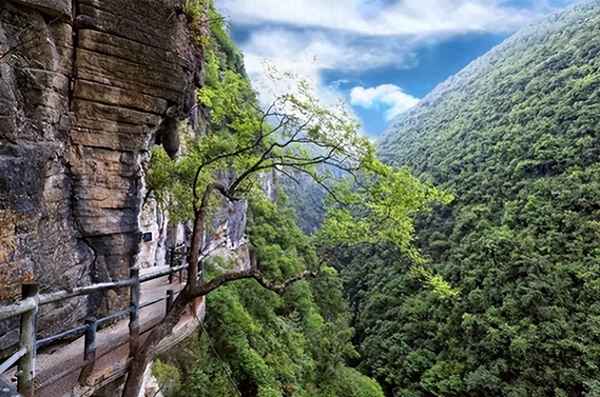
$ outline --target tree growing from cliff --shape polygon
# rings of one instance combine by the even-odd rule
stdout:
[[[383,239],[411,252],[412,216],[433,201],[446,199],[435,188],[421,183],[404,170],[395,170],[378,162],[369,141],[360,134],[358,125],[342,106],[327,107],[319,102],[306,82],[297,80],[286,94],[278,95],[265,110],[257,106],[256,96],[245,77],[230,68],[221,69],[217,58],[209,55],[207,66],[207,85],[198,92],[199,101],[210,111],[209,132],[201,137],[187,137],[185,154],[172,163],[162,151],[154,151],[148,182],[158,199],[166,204],[173,217],[194,222],[191,243],[187,253],[188,273],[187,285],[177,298],[162,323],[155,328],[134,355],[124,391],[125,397],[138,396],[145,368],[152,357],[152,351],[158,342],[169,334],[190,303],[235,280],[252,279],[265,288],[281,294],[293,283],[308,277],[318,277],[322,262],[288,279],[280,280],[268,276],[261,268],[261,259],[250,249],[250,264],[248,268],[226,271],[209,279],[205,277],[206,229],[211,211],[223,200],[230,203],[245,200],[260,200],[264,194],[261,187],[266,174],[276,173],[293,179],[295,173],[305,174],[327,191],[334,205],[322,232],[322,238],[340,244],[372,243]],[[347,174],[351,180],[340,188],[333,188],[331,175],[319,171],[323,165],[335,168]],[[291,79],[289,74],[273,78]]]

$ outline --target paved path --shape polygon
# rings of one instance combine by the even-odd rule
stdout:
[[[129,330],[129,319],[127,318],[99,331],[96,337],[96,360],[91,374],[83,385],[79,385],[79,378],[84,365],[83,355],[84,349],[84,338],[82,337],[68,344],[53,348],[49,351],[38,355],[36,362],[36,397],[90,396],[92,392],[125,374],[128,362],[129,350],[128,346]],[[162,341],[158,347],[158,351],[165,351],[190,335],[199,326],[199,320],[204,316],[204,304],[199,304],[197,313],[192,313],[191,307],[181,320],[170,337]],[[173,289],[176,293],[184,286],[176,281],[172,284],[168,284],[168,276],[142,283],[141,298],[141,304],[166,296],[166,290]],[[140,319],[142,338],[166,315],[166,301],[161,301],[141,310]],[[14,371],[9,376],[14,376]]]

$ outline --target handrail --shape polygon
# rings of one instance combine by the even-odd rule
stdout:
[[[109,289],[130,287],[133,283],[133,279],[126,279],[113,282],[107,282],[89,285],[89,286],[75,288],[71,291],[62,290],[45,294],[38,295],[39,302],[37,303],[30,298],[20,301],[20,302],[8,305],[0,305],[0,321],[23,314],[32,310],[36,307],[64,300],[78,296],[87,295],[102,290]],[[158,278],[162,276],[158,276],[153,278]],[[148,280],[141,280],[142,282]]]
[[[40,295],[40,305],[44,305],[78,296],[87,295],[100,290],[130,287],[133,283],[133,279],[125,279],[112,282],[107,282],[94,284],[87,286],[74,288],[72,291],[64,291],[64,290]]]
[[[97,320],[97,324],[100,325],[104,325],[102,324],[108,323],[115,320],[120,319],[125,317],[131,313],[131,309],[127,308],[129,309],[122,310]]]
[[[81,287],[77,287],[70,291],[63,290],[39,295],[39,305],[41,306],[79,296],[86,295],[102,290],[108,289],[123,288],[130,287],[134,284],[134,280],[129,278],[123,280],[93,284],[88,286]],[[0,305],[0,321],[23,314],[34,309],[36,303],[30,298],[14,304],[6,305]],[[160,268],[161,270],[153,272],[140,276],[140,284],[149,281],[168,275],[176,273],[187,268],[187,265],[181,265],[176,267],[171,267],[165,266]]]
[[[32,310],[37,306],[36,302],[32,299],[27,299],[15,304],[0,306],[0,321],[23,314]]]
[[[0,375],[16,364],[19,366],[17,388],[23,397],[34,397],[35,356],[37,349],[51,344],[61,339],[85,333],[84,358],[86,366],[82,372],[82,376],[88,376],[95,360],[95,334],[98,326],[113,320],[129,315],[130,353],[136,352],[139,341],[140,328],[139,317],[139,311],[143,308],[164,300],[167,300],[167,313],[172,304],[174,295],[173,290],[169,290],[166,297],[140,304],[141,284],[162,277],[179,273],[181,282],[181,272],[186,269],[188,265],[173,266],[175,261],[171,260],[170,265],[161,267],[156,270],[140,276],[138,267],[130,269],[130,278],[116,281],[99,283],[81,287],[77,287],[69,291],[63,290],[42,294],[37,293],[37,284],[23,285],[23,299],[19,302],[7,305],[0,305],[0,321],[13,317],[21,316],[21,322],[20,345],[18,350],[0,365]],[[99,319],[91,318],[86,319],[86,324],[37,341],[35,326],[37,314],[39,307],[78,296],[89,295],[98,291],[117,288],[130,288],[130,304],[128,308]],[[173,249],[171,255],[172,259],[176,250]],[[173,282],[173,277],[169,277],[169,283]]]
[[[22,347],[3,363],[0,366],[0,375],[1,375],[18,362],[18,360],[26,354],[27,354],[27,349],[24,347]]]
[[[68,337],[76,336],[84,332],[87,326],[83,325],[67,330],[55,335],[42,339],[36,342],[36,348],[39,349],[50,345],[55,342]]]
[[[149,273],[141,276],[140,277],[140,282],[144,282],[156,279],[167,275],[176,273],[187,268],[187,265],[181,265],[176,267],[172,267],[166,266],[161,268],[164,269],[156,272]]]

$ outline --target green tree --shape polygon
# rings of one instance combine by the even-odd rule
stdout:
[[[208,317],[202,337],[192,348],[193,363],[178,363],[176,357],[168,356],[164,359],[175,365],[165,372],[163,362],[154,368],[166,390],[174,378],[185,379],[169,396],[197,396],[226,397],[240,393],[245,396],[382,397],[382,391],[374,381],[346,366],[346,360],[357,356],[351,341],[352,331],[349,326],[348,309],[343,298],[341,282],[335,270],[325,267],[319,278],[297,282],[283,294],[277,295],[254,282],[247,280],[222,287],[209,296],[207,303]],[[279,274],[283,277],[290,277],[317,262],[315,249],[310,239],[299,230],[291,213],[280,196],[277,204],[266,201],[254,202],[250,208],[249,234],[256,247],[257,253],[264,261],[263,269],[271,274]],[[185,368],[194,368],[189,376],[176,376]]]
[[[184,138],[185,153],[173,162],[161,149],[154,150],[147,180],[148,186],[173,217],[180,220],[191,220],[193,227],[190,247],[187,254],[188,281],[162,322],[154,329],[135,353],[124,390],[124,397],[138,396],[143,374],[155,345],[170,333],[190,302],[213,293],[222,298],[231,313],[249,309],[240,304],[239,297],[220,291],[222,287],[234,281],[251,279],[255,286],[282,294],[292,287],[300,294],[296,299],[309,299],[311,292],[304,283],[294,284],[307,278],[326,279],[328,258],[325,253],[331,246],[373,243],[383,239],[417,256],[411,245],[412,216],[433,202],[447,198],[431,186],[423,186],[405,170],[396,170],[379,162],[374,155],[374,149],[369,140],[360,134],[358,124],[343,106],[325,106],[317,99],[308,83],[271,69],[270,76],[276,84],[284,84],[290,88],[263,108],[257,105],[256,95],[244,74],[231,43],[211,2],[206,3],[193,1],[186,6],[193,22],[204,21],[194,5],[207,9],[209,29],[199,26],[197,30],[206,60],[206,85],[198,91],[198,101],[210,114],[207,134]],[[321,247],[321,252],[302,259],[293,252],[280,251],[276,262],[259,238],[260,233],[251,234],[250,258],[250,267],[239,270],[220,266],[221,271],[212,271],[203,236],[212,210],[224,202],[248,201],[253,208],[259,208],[265,199],[261,187],[264,176],[273,173],[294,179],[294,174],[304,174],[328,192],[334,204],[321,238],[332,241]],[[273,375],[258,352],[249,348],[238,358],[254,370],[253,375],[263,396],[273,395],[272,385]],[[326,354],[318,361],[323,367],[318,373],[336,372],[336,365],[345,354],[346,348],[332,345],[320,347],[315,353]],[[322,328],[318,313],[309,311],[306,316],[307,326],[314,322],[315,332],[337,332],[330,326]],[[350,182],[334,188],[335,177],[322,166],[336,169],[348,175]],[[252,317],[242,315],[236,319],[247,319],[241,330],[251,334],[257,325]],[[278,236],[272,225],[262,224],[274,234]],[[374,234],[365,241],[366,232]]]
[[[306,277],[317,277],[326,261],[321,260],[308,269],[287,278],[279,274],[265,276],[263,258],[251,250],[251,268],[225,272],[208,279],[203,238],[208,218],[218,199],[232,202],[243,200],[254,202],[262,200],[261,179],[265,173],[274,172],[291,176],[289,170],[306,174],[328,191],[337,205],[332,212],[322,237],[345,244],[362,243],[367,231],[410,251],[411,216],[431,202],[443,198],[433,187],[423,187],[404,170],[396,171],[374,159],[374,150],[368,140],[360,135],[357,124],[342,107],[332,109],[322,105],[312,93],[307,83],[300,81],[290,93],[279,96],[264,111],[257,107],[254,93],[245,77],[230,69],[224,69],[217,80],[199,91],[199,101],[210,110],[210,130],[207,135],[187,139],[186,154],[173,163],[159,150],[154,154],[148,180],[149,186],[178,218],[193,220],[192,242],[188,254],[188,283],[161,324],[154,329],[142,347],[136,352],[125,390],[126,396],[136,395],[140,386],[139,381],[149,360],[152,347],[170,332],[179,319],[188,303],[199,297],[205,296],[232,281],[251,278],[263,287],[282,293],[293,283]],[[332,176],[319,174],[317,166],[324,164],[348,173],[363,186],[368,182],[370,187],[341,189],[338,195],[327,182]],[[392,231],[388,229],[388,224],[397,228]],[[355,214],[366,218],[352,218]],[[352,206],[350,211],[342,206]],[[376,241],[375,237],[366,242]]]

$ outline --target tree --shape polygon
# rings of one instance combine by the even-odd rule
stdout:
[[[208,280],[203,278],[206,249],[203,238],[209,213],[217,198],[230,202],[256,199],[262,195],[261,178],[269,172],[276,172],[294,179],[292,172],[306,174],[328,192],[336,206],[324,235],[348,244],[365,240],[359,233],[374,233],[374,237],[389,238],[408,250],[412,228],[411,215],[429,202],[444,198],[433,187],[422,185],[405,170],[397,171],[383,165],[375,158],[372,144],[359,133],[358,125],[341,105],[330,107],[320,104],[305,81],[295,81],[289,93],[278,95],[264,111],[258,107],[255,95],[245,77],[230,69],[220,70],[217,59],[209,53],[207,69],[207,86],[200,90],[198,96],[201,103],[210,110],[210,132],[203,137],[187,137],[187,153],[175,162],[170,162],[162,151],[155,151],[148,179],[150,187],[176,218],[193,220],[191,243],[187,256],[188,280],[185,288],[177,298],[163,321],[157,326],[134,354],[124,391],[124,397],[138,396],[144,371],[151,358],[154,346],[171,332],[190,303],[235,280],[253,279],[265,288],[281,293],[294,282],[305,278],[318,276],[319,268],[303,272],[286,280],[268,280],[261,270],[260,260],[251,249],[250,268],[223,273]],[[332,175],[318,171],[321,164],[348,173],[356,189],[347,183],[340,189],[333,189]],[[273,80],[290,80],[291,76],[272,73]],[[394,232],[380,229],[390,225],[396,228]],[[356,222],[354,215],[367,217]],[[404,196],[414,189],[417,194]]]
[[[600,4],[592,1],[530,26],[444,83],[417,108],[395,121],[387,136],[382,140],[379,155],[393,164],[410,166],[414,173],[456,194],[457,200],[450,207],[441,207],[416,222],[416,244],[435,266],[437,273],[460,289],[460,295],[453,301],[442,300],[415,287],[414,281],[405,277],[405,268],[397,255],[375,252],[351,257],[351,288],[357,280],[366,287],[356,292],[362,303],[356,315],[357,342],[361,345],[364,363],[382,384],[397,389],[401,396],[562,396],[598,396],[600,344],[600,227],[600,132],[598,128],[598,100],[600,93],[600,37],[596,32],[600,15]],[[365,260],[372,264],[379,255],[382,269],[365,268]]]

